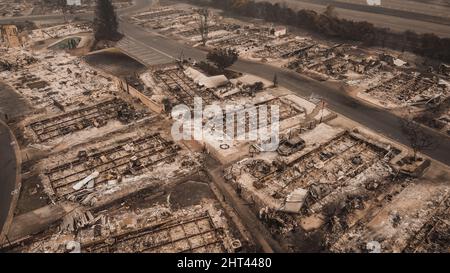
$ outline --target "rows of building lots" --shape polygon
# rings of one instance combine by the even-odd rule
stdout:
[[[252,54],[256,54],[260,58],[274,59],[279,58],[285,58],[293,56],[298,48],[309,45],[310,40],[286,35],[287,31],[285,27],[262,26],[257,27],[253,25],[237,24],[229,22],[220,16],[210,12],[208,27],[208,34],[207,45],[211,47],[232,47],[237,49],[242,56],[252,57]],[[155,8],[143,13],[137,14],[129,18],[132,22],[142,26],[151,28],[163,34],[176,36],[194,45],[199,45],[202,39],[201,34],[198,29],[198,25],[199,15],[197,10],[193,8],[161,7],[163,8]],[[272,50],[273,54],[269,54]]]
[[[168,100],[170,105],[185,104],[192,108],[195,97],[203,98],[206,103],[217,103],[224,106],[230,103],[253,106],[276,105],[281,109],[281,117],[287,128],[298,125],[298,120],[308,121],[308,127],[314,127],[319,121],[319,112],[317,106],[305,100],[273,88],[267,88],[271,83],[261,83],[261,79],[245,76],[229,80],[224,76],[208,76],[190,64],[169,64],[150,69],[138,79],[143,85],[120,86],[113,97],[94,99],[95,103],[78,107],[77,103],[63,109],[61,113],[30,119],[24,128],[27,137],[33,147],[43,147],[60,144],[63,138],[66,146],[75,145],[58,153],[54,153],[41,160],[33,167],[33,171],[40,171],[39,178],[46,193],[55,203],[66,202],[82,205],[83,210],[70,220],[70,231],[62,233],[64,239],[76,230],[79,236],[85,232],[83,228],[95,225],[105,226],[94,212],[97,209],[138,191],[150,188],[169,188],[172,182],[198,172],[202,165],[200,157],[167,140],[171,138],[167,131],[169,127],[164,120],[160,120],[151,109],[144,111],[143,106],[131,100],[130,93],[145,102],[151,100],[154,105],[164,105],[163,101]],[[220,228],[214,221],[210,220],[211,212],[200,211],[176,221],[171,217],[168,224],[147,227],[136,225],[128,232],[110,234],[107,229],[103,242],[90,242],[89,238],[77,237],[74,243],[79,243],[82,250],[95,252],[110,251],[208,251],[213,252],[234,251],[241,246],[238,240],[226,239],[227,229]],[[17,251],[68,251],[63,243],[55,243],[55,235],[51,233],[50,237],[39,237],[34,241],[39,247],[35,249],[33,243],[26,248]],[[240,145],[249,145],[245,141],[236,144],[212,143],[205,143],[212,152],[215,148],[217,154],[227,150],[240,149]],[[323,110],[322,115],[326,118],[334,117],[328,110]],[[98,128],[110,128],[100,138]],[[226,161],[230,161],[234,158],[223,153],[222,158]],[[95,133],[95,144],[83,142],[93,138]],[[150,131],[148,126],[165,130]],[[141,234],[137,240],[134,235],[137,231]],[[134,90],[143,86],[144,90]]]
[[[53,227],[41,234],[39,239],[14,249],[13,251],[39,253],[45,252],[56,253],[78,252],[91,253],[222,253],[240,251],[244,247],[234,234],[217,201],[206,191],[202,189],[200,194],[195,182],[188,181],[175,187],[168,195],[161,191],[157,196],[145,194],[140,195],[141,200],[132,197],[122,204],[110,206],[107,210],[95,211],[76,208],[66,214],[58,226]],[[193,204],[180,207],[176,205],[179,201],[176,196],[180,191],[188,192],[192,196],[201,195],[201,200]],[[148,201],[155,200],[168,200],[165,202]]]
[[[380,245],[381,251],[417,251],[429,247],[422,242],[414,243],[414,238],[420,236],[422,226],[439,226],[436,236],[443,236],[446,227],[440,227],[440,222],[434,220],[435,210],[447,210],[440,202],[446,199],[450,188],[444,183],[434,185],[425,193],[418,184],[426,182],[428,178],[420,178],[430,162],[423,159],[411,165],[407,150],[381,138],[359,130],[351,130],[341,125],[337,126],[322,122],[330,113],[326,109],[269,85],[257,92],[248,92],[248,86],[257,83],[238,78],[206,89],[191,76],[194,70],[202,74],[200,68],[186,64],[158,68],[143,75],[142,79],[152,90],[152,98],[165,97],[175,103],[185,103],[192,107],[195,94],[210,103],[222,105],[233,103],[255,106],[262,105],[277,105],[280,110],[281,144],[276,152],[264,152],[261,148],[261,140],[249,141],[206,139],[202,142],[210,153],[227,167],[223,175],[236,191],[254,210],[275,236],[285,237],[289,234],[324,232],[322,249],[340,252],[351,251],[372,251],[373,245]],[[374,221],[388,221],[394,230],[381,230],[373,237],[368,230]],[[412,193],[419,197],[409,211],[398,211],[401,203],[409,200]],[[415,228],[407,231],[401,242],[395,242],[398,233],[405,233],[403,227],[414,224]],[[220,127],[219,122],[214,125],[214,135],[228,134],[226,128]],[[294,246],[292,251],[301,251],[302,243],[287,241]],[[419,220],[412,218],[411,214],[421,212],[424,217]],[[366,231],[353,238],[354,231],[365,227]],[[389,208],[390,214],[382,218],[377,214]],[[443,244],[439,241],[432,241],[431,246]],[[397,206],[387,206],[392,200]],[[226,97],[219,94],[231,94]],[[347,241],[350,247],[344,247]]]
[[[12,16],[16,16],[27,15],[31,13],[33,8],[32,2],[30,1],[21,1],[20,3],[16,1],[12,0],[6,0],[1,2],[0,5],[0,16],[6,16],[4,17]]]
[[[171,138],[167,131],[152,128],[164,128],[168,125],[154,117],[149,120],[145,117],[137,120],[128,120],[128,125],[102,135],[92,125],[80,130],[85,137],[76,136],[77,144],[39,160],[30,170],[40,182],[44,191],[55,204],[69,204],[77,209],[66,215],[59,226],[54,226],[47,232],[38,235],[31,240],[25,240],[25,247],[13,248],[12,251],[39,252],[70,252],[213,252],[236,251],[232,246],[237,244],[240,248],[240,242],[230,235],[230,229],[214,195],[210,194],[208,202],[204,201],[185,207],[170,207],[169,201],[173,187],[189,178],[195,181],[206,178],[193,177],[202,170],[202,158],[200,154],[192,153],[167,139]],[[170,194],[145,211],[132,213],[127,209],[122,208],[120,201],[139,194],[140,201],[146,204],[166,192]],[[119,201],[121,221],[114,218],[115,209],[110,207]],[[210,192],[207,181],[202,183]],[[87,113],[81,121],[85,121],[89,118]],[[183,203],[180,197],[176,202]],[[86,142],[89,138],[96,141]],[[96,134],[95,139],[89,134]],[[103,101],[97,107],[103,106]]]
[[[86,64],[82,58],[71,55],[71,51],[51,47],[44,35],[57,36],[63,39],[79,34],[69,26],[37,30],[21,48],[0,48],[5,53],[2,57],[1,81],[11,86],[32,108],[30,114],[19,118],[12,124],[18,133],[26,166],[23,170],[24,183],[36,185],[34,189],[22,192],[19,199],[19,206],[36,195],[50,197],[47,206],[30,208],[22,214],[16,216],[13,225],[29,225],[36,235],[22,234],[16,228],[12,228],[8,237],[10,241],[2,246],[11,251],[38,252],[194,252],[228,252],[239,251],[242,245],[219,202],[206,177],[202,176],[203,156],[171,141],[170,124],[160,115],[123,90],[121,80]],[[55,218],[54,223],[27,223],[28,216],[41,211],[53,210],[67,210],[64,219],[58,221],[58,215],[47,215],[49,219]],[[204,194],[193,201],[187,202],[185,197],[175,197],[186,187],[194,189],[199,186]],[[137,195],[141,198],[133,205],[144,207],[131,212],[120,205],[123,200],[128,200]],[[193,199],[200,192],[192,192],[189,201]],[[86,31],[80,27],[79,32]]]
[[[405,158],[406,151],[393,144],[380,143],[363,133],[331,124],[335,116],[321,103],[315,104],[271,83],[250,75],[237,75],[229,79],[223,75],[210,76],[198,66],[187,62],[155,66],[127,83],[89,67],[77,58],[67,55],[68,60],[79,62],[77,73],[92,70],[91,76],[80,84],[95,83],[86,87],[87,93],[72,97],[65,93],[55,98],[52,106],[23,120],[23,133],[28,143],[27,151],[39,150],[41,154],[27,171],[27,178],[39,180],[46,194],[56,205],[63,204],[70,207],[63,220],[16,247],[12,251],[39,252],[225,252],[240,251],[242,245],[223,209],[208,178],[203,176],[203,155],[187,149],[184,144],[171,142],[170,123],[159,114],[169,114],[172,107],[182,103],[194,110],[196,97],[202,98],[205,105],[214,104],[224,107],[234,104],[242,107],[225,111],[244,124],[254,115],[261,116],[264,107],[277,106],[280,111],[281,144],[277,152],[263,152],[262,145],[266,139],[250,140],[234,140],[227,127],[219,127],[220,122],[212,124],[212,134],[229,136],[201,141],[207,151],[225,165],[233,164],[224,174],[228,181],[276,235],[294,232],[300,227],[305,230],[326,230],[327,249],[343,251],[347,241],[354,251],[359,251],[361,243],[373,242],[369,232],[372,222],[378,219],[390,222],[395,234],[401,232],[417,239],[408,246],[414,250],[428,247],[421,242],[421,234],[415,232],[430,225],[439,237],[445,225],[429,217],[439,217],[448,189],[446,184],[419,184],[414,176],[420,176],[429,161],[422,160],[416,165]],[[386,247],[394,238],[392,230],[383,231],[383,250],[404,250],[404,244],[392,244],[392,249]],[[25,57],[15,69],[20,73],[34,71],[33,62],[42,60]],[[31,102],[34,95],[39,93],[39,88],[24,88],[22,95]],[[404,200],[415,200],[406,212],[400,210]],[[417,221],[412,214],[419,211],[422,217]],[[381,212],[389,209],[390,214],[383,219]],[[405,227],[413,224],[415,229],[405,232]],[[108,83],[95,89],[97,81]],[[245,126],[245,133],[251,133],[252,128]],[[26,46],[21,53],[31,54]],[[45,48],[39,54],[50,55]],[[53,55],[66,54],[51,50]],[[212,118],[204,117],[204,125]],[[36,74],[45,80],[48,75]],[[392,201],[392,208],[383,205]],[[65,66],[62,72],[70,74]],[[30,83],[37,82],[32,76]]]
[[[416,117],[419,122],[445,133],[449,133],[448,110],[446,104],[450,91],[448,66],[443,64],[434,72],[419,71],[413,63],[402,60],[401,53],[391,53],[381,49],[367,49],[345,44],[331,44],[308,37],[302,37],[289,33],[286,27],[275,26],[266,23],[254,24],[246,23],[236,20],[223,17],[211,11],[209,21],[210,27],[206,46],[212,48],[234,48],[238,50],[241,58],[246,58],[285,67],[320,80],[337,80],[346,84],[360,98],[389,109],[400,108],[407,108],[417,113]],[[146,12],[135,15],[129,19],[135,23],[155,30],[165,35],[172,35],[194,45],[200,45],[202,39],[198,25],[199,15],[196,8],[181,6],[167,6],[159,8],[153,8]],[[422,115],[427,116],[427,120],[422,122]]]
[[[185,105],[194,110],[196,100],[200,100],[201,108],[213,105],[221,108],[220,117],[203,117],[203,123],[207,128],[203,133],[203,139],[201,143],[224,164],[230,163],[249,152],[253,148],[260,149],[260,145],[267,141],[266,136],[261,135],[256,139],[249,139],[249,135],[256,133],[255,128],[249,126],[249,122],[253,116],[261,121],[262,114],[266,113],[267,119],[265,123],[268,130],[271,126],[272,118],[270,114],[272,109],[279,109],[277,122],[281,131],[297,129],[306,131],[320,123],[334,118],[335,114],[324,108],[309,101],[294,95],[288,90],[275,86],[271,83],[259,78],[248,75],[238,76],[233,79],[227,79],[224,75],[210,76],[199,67],[188,63],[181,63],[155,67],[142,75],[140,80],[146,85],[145,96],[158,105],[164,105],[166,111],[177,105]],[[240,125],[245,125],[242,133],[226,126],[236,128]],[[227,118],[235,120],[233,124],[227,124]]]
[[[356,78],[372,76],[382,70],[392,71],[397,67],[407,65],[407,63],[395,57],[372,53],[355,46],[340,44],[329,44],[317,41],[309,37],[300,37],[288,32],[287,28],[266,23],[251,24],[228,18],[224,18],[210,10],[208,39],[206,45],[212,48],[234,48],[238,50],[241,57],[255,60],[266,61],[290,68],[300,72],[306,72],[317,73],[328,79],[345,79],[349,81]],[[198,45],[201,40],[201,34],[198,25],[199,15],[197,9],[177,6],[167,6],[159,8],[153,8],[146,12],[134,15],[129,19],[133,22],[142,26],[155,29],[163,34],[173,35]]]
[[[92,0],[73,0],[53,1],[29,0],[16,1],[14,0],[3,0],[0,4],[0,17],[9,17],[33,15],[64,14],[62,13],[85,13],[94,9],[96,1]],[[113,0],[112,3],[117,8],[122,8],[130,6],[133,2],[130,0]]]
[[[233,164],[225,170],[225,177],[241,197],[253,207],[254,211],[278,239],[293,246],[291,251],[312,251],[302,247],[308,239],[296,242],[295,238],[311,238],[312,242],[307,243],[308,247],[314,246],[315,251],[358,252],[381,251],[393,252],[410,251],[424,251],[427,247],[423,241],[413,243],[414,238],[421,236],[421,227],[439,224],[434,220],[436,210],[448,211],[448,204],[442,202],[448,198],[449,188],[444,182],[436,183],[432,186],[424,179],[418,178],[404,161],[405,151],[383,140],[375,140],[374,136],[362,131],[351,131],[325,124],[321,124],[312,130],[299,134],[291,133],[286,136],[276,153],[256,153]],[[444,245],[441,239],[436,239],[428,244]],[[434,236],[445,236],[445,229],[441,228]],[[423,192],[424,183],[428,185],[429,191]],[[409,209],[403,209],[402,202],[406,202]],[[414,216],[414,212],[421,214],[420,220]],[[416,202],[410,199],[412,195],[416,196]],[[372,249],[373,244],[378,245],[377,249]],[[404,230],[409,224],[411,229]],[[375,222],[382,225],[374,226]]]
[[[433,75],[426,75],[413,72],[405,73],[401,72],[389,79],[379,84],[373,86],[358,94],[358,96],[378,105],[393,109],[403,107],[414,113],[414,119],[419,122],[434,129],[438,130],[445,134],[450,135],[450,127],[449,120],[450,108],[449,104],[450,88],[450,83]]]
[[[9,58],[32,60],[0,73],[3,81],[11,86],[33,106],[33,113],[23,118],[16,126],[21,128],[21,133],[28,150],[37,150],[48,153],[46,159],[35,166],[40,175],[45,189],[55,200],[61,198],[68,199],[67,194],[77,192],[88,184],[73,186],[78,182],[91,177],[87,182],[101,181],[97,186],[115,179],[106,176],[114,173],[122,179],[125,173],[130,176],[137,176],[139,170],[164,163],[162,157],[177,156],[179,149],[174,144],[163,141],[157,135],[162,132],[148,132],[145,128],[150,124],[159,122],[161,118],[141,104],[134,102],[132,97],[120,93],[115,78],[98,71],[84,63],[79,58],[57,50],[42,49],[38,52],[26,47],[19,50],[6,48]],[[123,141],[121,145],[113,145],[117,139]],[[88,144],[93,139],[98,140],[96,145]],[[128,167],[131,163],[134,167],[132,172]],[[166,162],[177,161],[172,158]],[[58,190],[61,186],[65,190]]]
[[[3,81],[16,88],[19,93],[30,98],[32,104],[39,108],[57,110],[58,106],[60,111],[65,107],[71,106],[85,98],[89,100],[95,91],[96,98],[104,97],[117,90],[112,81],[113,80],[97,76],[96,72],[80,62],[80,60],[65,53],[60,52],[56,53],[43,51],[44,52],[31,54],[22,49],[18,50],[10,49],[7,51],[9,58],[16,58],[16,61],[24,62],[24,65],[16,69],[0,72],[0,77]]]

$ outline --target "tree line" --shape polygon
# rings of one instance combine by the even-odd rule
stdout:
[[[242,16],[260,19],[270,22],[278,23],[306,29],[316,32],[328,37],[361,42],[367,46],[379,46],[404,51],[409,51],[428,58],[437,59],[441,61],[450,62],[450,38],[441,38],[434,34],[418,34],[412,31],[398,32],[394,32],[387,28],[376,27],[371,23],[364,21],[354,21],[333,16],[333,13],[328,12],[320,13],[310,10],[303,9],[296,11],[284,5],[278,3],[260,2],[256,2],[252,0],[187,0],[192,3],[200,5],[207,5]]]

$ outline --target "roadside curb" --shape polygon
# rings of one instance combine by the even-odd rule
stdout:
[[[16,179],[15,188],[13,192],[12,191],[13,198],[11,202],[8,215],[2,230],[0,230],[0,245],[2,245],[7,241],[6,234],[8,234],[10,226],[11,226],[14,214],[15,209],[19,198],[21,186],[22,186],[21,181],[21,169],[22,161],[20,149],[19,145],[16,138],[14,134],[8,125],[1,120],[0,121],[0,126],[3,126],[8,129],[11,137],[11,143],[13,147],[15,155],[16,161]]]

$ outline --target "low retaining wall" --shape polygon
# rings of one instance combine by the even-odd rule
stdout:
[[[105,78],[111,78],[119,89],[120,91],[125,92],[138,99],[152,111],[158,114],[162,113],[163,109],[162,105],[151,99],[133,87],[126,83],[126,81],[118,77],[108,73],[96,67],[92,66],[84,60],[82,60],[83,63],[90,67],[94,69]]]
[[[138,99],[151,110],[154,112],[159,114],[163,112],[163,110],[162,105],[161,105],[149,98],[133,87],[128,84],[123,80],[119,78],[113,76],[115,82],[118,87],[121,91],[125,92]]]

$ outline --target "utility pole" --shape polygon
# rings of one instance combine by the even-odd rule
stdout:
[[[179,62],[182,63],[183,63],[184,59],[184,50],[181,50],[180,53],[179,58]]]

